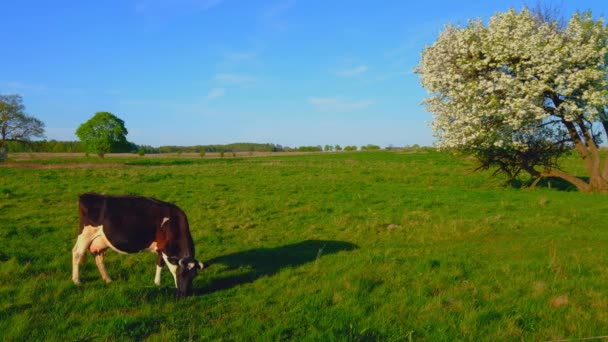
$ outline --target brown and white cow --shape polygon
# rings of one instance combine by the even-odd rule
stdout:
[[[161,268],[166,264],[173,276],[179,297],[192,294],[192,282],[198,271],[204,267],[203,263],[196,260],[194,246],[185,213],[175,205],[150,198],[137,196],[111,196],[92,193],[87,193],[79,196],[79,234],[73,250],[73,268],[72,281],[79,286],[79,268],[88,250],[93,254],[102,279],[107,282],[111,282],[103,263],[103,255],[108,248],[123,254],[134,253],[147,250],[158,254],[154,284],[160,285]]]

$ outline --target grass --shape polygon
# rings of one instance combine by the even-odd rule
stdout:
[[[215,159],[194,158],[150,159],[140,157],[111,159],[111,165],[97,164],[86,158],[69,160],[70,167],[44,168],[0,167],[0,242],[0,330],[4,340],[308,340],[312,341],[491,340],[550,340],[608,335],[607,242],[605,196],[543,188],[532,191],[510,188],[487,173],[472,173],[473,162],[429,150],[416,153],[368,152]],[[169,272],[164,272],[160,289],[153,285],[155,255],[148,253],[125,256],[108,252],[106,266],[114,282],[104,285],[90,256],[81,271],[82,287],[71,284],[71,252],[77,228],[77,194],[89,191],[150,196],[178,204],[188,215],[199,259],[211,264],[195,281],[196,296],[177,301]],[[46,160],[44,165],[63,165],[65,160]],[[90,167],[71,167],[75,163],[85,163]]]

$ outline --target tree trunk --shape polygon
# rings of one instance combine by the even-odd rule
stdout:
[[[562,179],[576,186],[579,191],[587,193],[590,192],[595,192],[608,193],[608,180],[596,173],[594,176],[590,174],[589,183],[580,178],[560,170],[556,169],[549,169],[542,172],[535,171],[533,172],[528,172],[534,177],[538,177],[529,188],[534,188],[543,177],[554,177]],[[606,160],[606,165],[608,165],[608,160]],[[603,173],[606,173],[605,168]]]
[[[589,192],[593,190],[590,184],[587,183],[581,179],[577,177],[564,172],[559,170],[549,170],[541,173],[542,177],[555,177],[560,178],[576,186],[580,192]]]
[[[608,193],[608,163],[608,159],[604,165],[604,170],[601,169],[601,159],[599,149],[587,127],[581,119],[576,123],[566,120],[562,118],[562,122],[565,126],[575,146],[575,148],[583,160],[589,179],[588,183],[577,177],[558,170],[551,170],[543,172],[543,176],[552,176],[561,178],[573,184],[582,192],[604,192]]]
[[[583,180],[573,175],[567,173],[560,170],[554,169],[548,169],[542,172],[538,172],[537,170],[533,169],[527,169],[526,171],[532,176],[537,178],[530,186],[531,189],[535,188],[538,183],[542,178],[547,177],[554,177],[562,179],[572,184],[577,187],[580,192],[589,192],[592,190],[590,185]]]
[[[602,178],[606,181],[608,181],[608,154],[605,158],[604,163],[602,175]]]
[[[586,142],[585,146],[589,152],[591,168],[588,168],[588,172],[590,177],[590,181],[589,182],[592,188],[598,191],[603,191],[608,190],[608,185],[602,177],[602,173],[600,168],[601,162],[600,158],[599,149],[587,127],[583,124],[582,118],[578,124]]]
[[[604,163],[601,176],[605,181],[608,181],[608,157],[607,155],[604,161]],[[608,120],[606,120],[606,114],[602,108],[602,112],[601,118],[602,118],[601,122],[605,132],[608,136]]]

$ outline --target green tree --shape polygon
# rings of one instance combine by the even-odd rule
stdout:
[[[128,132],[124,125],[124,121],[111,113],[107,112],[98,112],[92,118],[80,125],[76,132],[86,152],[90,153],[94,153],[103,158],[106,153],[115,152],[123,152],[128,148],[129,144],[126,139]]]
[[[25,108],[22,102],[22,97],[19,95],[0,95],[0,162],[6,158],[7,146],[8,142],[29,142],[31,137],[44,137],[44,123],[38,119],[28,115],[25,112]]]
[[[365,151],[380,150],[381,148],[380,146],[372,144],[368,144],[364,146],[361,146],[361,150]]]
[[[427,110],[433,114],[433,128],[438,147],[462,152],[476,157],[481,163],[481,168],[496,168],[514,178],[523,170],[538,180],[542,177],[557,177],[571,183],[584,192],[594,191],[608,192],[608,159],[603,159],[598,145],[608,132],[608,29],[602,18],[595,20],[590,12],[574,14],[566,25],[542,13],[534,13],[526,9],[519,11],[512,10],[496,14],[486,23],[480,20],[472,20],[464,27],[448,25],[434,44],[425,48],[417,71],[430,96],[424,100]],[[558,158],[573,149],[578,153],[587,172],[586,178],[580,178],[559,168]]]

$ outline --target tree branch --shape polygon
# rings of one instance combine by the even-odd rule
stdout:
[[[555,177],[560,178],[576,186],[579,191],[584,192],[591,192],[591,186],[578,177],[572,175],[557,169],[553,169],[551,170],[546,170],[540,173],[539,179],[536,180],[534,184],[538,183],[538,180],[543,177]]]

